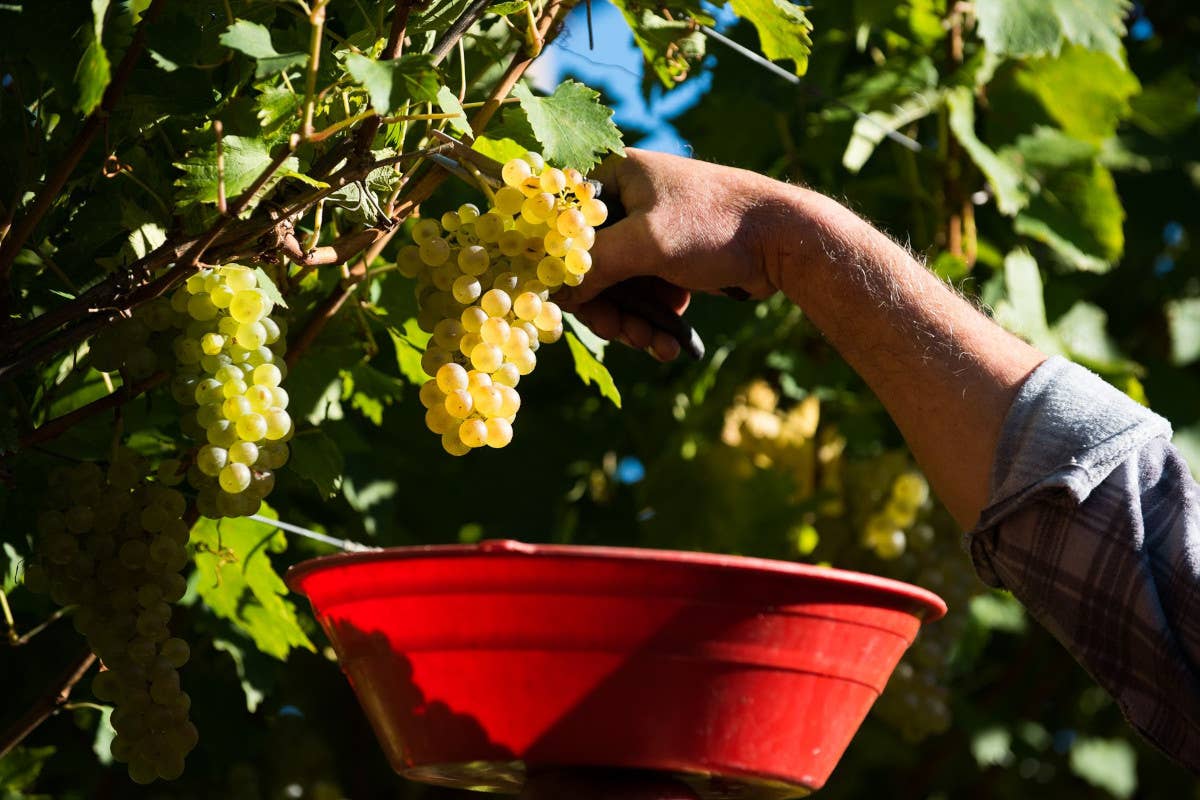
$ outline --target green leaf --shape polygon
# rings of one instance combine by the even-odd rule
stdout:
[[[611,375],[607,369],[580,341],[574,333],[566,332],[566,339],[575,364],[576,371],[579,376],[588,386],[594,382],[602,395],[612,401],[616,407],[621,408],[621,397]]]
[[[1171,362],[1179,366],[1185,366],[1200,358],[1200,297],[1167,301],[1165,309],[1171,343]]]
[[[1123,355],[1108,331],[1107,314],[1102,308],[1087,302],[1081,301],[1076,303],[1053,324],[1052,330],[1061,341],[1067,353],[1072,359],[1080,362],[1098,372],[1109,374],[1127,374],[1137,371],[1138,367]]]
[[[487,13],[505,16],[513,14],[522,11],[529,5],[528,0],[511,0],[508,2],[502,2],[496,3],[488,7]]]
[[[567,80],[558,86],[552,95],[545,97],[535,97],[526,85],[518,85],[513,91],[526,115],[535,136],[542,146],[544,159],[561,167],[572,167],[586,173],[609,151],[624,155],[620,132],[611,119],[613,112],[599,101],[599,93],[575,81]]]
[[[200,598],[215,615],[228,620],[252,639],[259,650],[282,661],[293,647],[315,649],[299,624],[294,606],[286,599],[287,588],[271,562],[265,542],[277,533],[277,529],[246,518],[229,518],[217,521],[201,517],[191,531],[191,542],[197,548],[194,557],[197,570],[196,587]],[[274,519],[277,514],[265,504],[258,514]]]
[[[1200,116],[1200,86],[1190,78],[1186,69],[1181,67],[1172,70],[1131,99],[1132,122],[1151,135],[1164,138],[1179,134],[1187,130]]]
[[[865,118],[859,118],[854,125],[851,138],[843,155],[843,166],[852,173],[858,173],[888,133],[897,131],[929,115],[942,105],[942,91],[930,90],[913,95],[888,109],[869,112]]]
[[[85,115],[89,114],[100,104],[111,77],[110,63],[102,41],[104,21],[111,0],[91,0],[93,22],[88,35],[88,44],[77,67],[75,78],[79,93],[75,109]]]
[[[997,154],[980,140],[975,131],[974,95],[968,87],[959,87],[947,93],[946,100],[949,111],[949,125],[956,138],[987,179],[992,188],[999,209],[1004,215],[1013,216],[1029,202],[1022,174],[1011,161]]]
[[[246,710],[253,715],[265,698],[265,692],[248,677],[247,660],[253,657],[239,643],[223,638],[213,638],[213,645],[214,649],[228,654],[233,662],[245,700]]]
[[[971,598],[969,609],[972,619],[985,628],[1015,634],[1023,634],[1027,628],[1027,618],[1023,607],[1009,592],[993,591]]]
[[[1098,51],[1117,61],[1121,61],[1122,49],[1121,40],[1125,32],[1124,19],[1131,5],[1129,0],[983,0],[976,0],[975,7],[979,35],[989,50],[1001,55],[1017,58],[1059,54],[1065,41],[1090,50]]]
[[[1094,163],[1086,168],[1053,172],[1043,178],[1041,190],[1016,220],[1015,231],[1050,246],[1068,267],[1079,270],[1093,272],[1106,272],[1118,261],[1124,250],[1124,212],[1112,173],[1098,163]]]
[[[256,115],[261,125],[265,131],[273,131],[281,127],[289,120],[297,120],[297,114],[303,103],[303,97],[285,86],[267,88],[259,94],[256,100],[258,107]]]
[[[422,356],[430,335],[420,330],[414,319],[410,319],[405,322],[403,334],[395,328],[388,328],[396,353],[398,366],[401,374],[417,387],[422,385],[429,379],[421,365]]]
[[[346,67],[352,77],[368,91],[374,110],[383,116],[400,110],[408,102],[437,102],[440,83],[437,72],[432,65],[428,56],[423,54],[407,54],[396,60],[378,61],[351,52],[346,58]]]
[[[1093,785],[1105,790],[1114,797],[1124,800],[1133,796],[1138,786],[1136,752],[1130,743],[1123,739],[1079,738],[1071,749],[1069,759],[1071,771]]]
[[[1048,116],[1056,122],[1066,134],[1099,145],[1114,134],[1120,121],[1130,114],[1130,98],[1141,89],[1138,80],[1125,66],[1103,54],[1077,47],[1069,47],[1058,58],[1042,58],[1026,63],[1016,75],[1017,84],[1038,100]]]
[[[812,45],[811,35],[812,25],[805,15],[803,7],[784,0],[732,0],[731,9],[740,17],[752,22],[758,32],[762,52],[773,61],[788,59],[793,60],[795,74],[802,75],[806,72]]]
[[[249,188],[272,161],[270,149],[267,143],[257,138],[228,135],[223,138],[226,197],[232,198]],[[215,203],[217,199],[217,176],[215,142],[205,150],[194,151],[175,166],[185,173],[174,181],[178,188],[177,197],[180,202],[196,202]],[[299,162],[294,156],[290,156],[282,163],[282,170],[294,172],[298,170]]]
[[[334,441],[322,431],[317,429],[310,429],[296,434],[290,442],[291,455],[289,464],[291,469],[295,474],[312,482],[323,499],[334,496],[340,487],[344,468],[344,460],[340,449]]]
[[[1026,250],[1014,250],[1007,255],[1004,262],[1005,299],[996,303],[995,316],[997,322],[1049,354],[1062,352],[1058,342],[1051,336],[1047,319],[1042,278],[1037,263]]]
[[[17,747],[0,759],[0,788],[18,797],[26,790],[32,788],[47,761],[55,754],[56,748],[51,746],[37,748]]]
[[[468,133],[472,130],[464,110],[456,94],[448,86],[442,86],[437,93],[437,103],[443,113],[457,115],[446,120],[450,126],[460,133]]]
[[[384,408],[393,404],[403,396],[404,384],[398,380],[368,365],[360,363],[348,370],[342,371],[342,401],[349,400],[351,407],[359,411],[376,426],[382,425]]]
[[[526,148],[511,138],[491,138],[484,136],[477,136],[472,144],[473,149],[501,163],[505,163],[514,158],[523,158],[528,152]]]
[[[604,355],[608,342],[595,334],[573,314],[568,312],[563,314],[564,319],[571,330],[580,341],[598,360],[603,361]]]
[[[261,267],[255,267],[254,272],[257,278],[258,286],[270,301],[277,307],[288,308],[288,304],[280,292],[271,276]]]
[[[99,762],[105,765],[113,764],[113,758],[111,752],[111,745],[116,736],[116,732],[111,722],[112,713],[114,709],[108,706],[100,714],[93,740],[92,749]]]
[[[262,25],[244,20],[236,20],[219,38],[221,44],[256,59],[256,79],[261,79],[307,62],[309,56],[303,52],[278,53],[271,40],[270,31]]]
[[[693,20],[712,25],[712,19],[700,10],[699,6],[682,9],[682,14],[674,19],[668,19],[651,9],[639,7],[633,2],[625,0],[615,0],[614,4],[620,9],[646,62],[665,87],[672,88],[687,77],[692,67],[703,60],[706,48],[706,39],[702,33],[694,28]]]
[[[1019,135],[1012,149],[1027,168],[1038,169],[1065,169],[1090,166],[1100,153],[1094,144],[1071,137],[1059,129],[1046,126],[1037,126],[1032,133]]]

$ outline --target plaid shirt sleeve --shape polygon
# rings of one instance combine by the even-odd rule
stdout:
[[[1011,591],[1115,699],[1131,724],[1151,742],[1193,771],[1200,772],[1200,493],[1181,455],[1170,445],[1170,424],[1081,367],[1056,356],[1038,367],[1024,383],[1005,421],[993,468],[990,503],[965,541],[976,571],[986,584]]]

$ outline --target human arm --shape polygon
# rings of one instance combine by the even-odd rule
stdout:
[[[658,298],[677,311],[686,306],[688,291],[716,291],[733,285],[758,298],[783,290],[800,307],[879,397],[899,427],[942,501],[964,528],[975,522],[987,499],[989,471],[1003,419],[1020,384],[1045,357],[991,322],[924,268],[905,250],[831,198],[747,172],[660,154],[631,150],[627,159],[608,166],[602,178],[617,189],[629,216],[596,236],[593,273],[566,301],[598,334],[642,348],[652,347],[660,357],[674,357],[678,347],[635,317],[623,316],[596,294],[616,282],[649,274],[679,289],[660,288]]]

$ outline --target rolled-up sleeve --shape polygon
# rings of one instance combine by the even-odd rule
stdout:
[[[976,571],[987,584],[1011,591],[1037,620],[1047,627],[1119,704],[1128,721],[1150,741],[1194,771],[1200,772],[1200,511],[1197,486],[1179,452],[1170,445],[1170,423],[1136,403],[1092,373],[1061,358],[1048,359],[1024,383],[1004,423],[993,470],[989,505],[965,541]]]

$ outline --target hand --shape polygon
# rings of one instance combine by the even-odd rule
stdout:
[[[620,283],[619,291],[636,291],[678,314],[686,310],[692,291],[716,292],[734,286],[759,299],[777,291],[765,271],[764,244],[772,220],[779,218],[780,196],[787,186],[750,172],[670,155],[630,149],[625,159],[610,159],[594,173],[610,193],[617,192],[628,217],[598,232],[592,252],[593,268],[581,286],[560,292],[556,298],[603,338],[618,340],[668,361],[678,355],[680,344],[639,317],[622,313],[607,296],[609,288]]]

